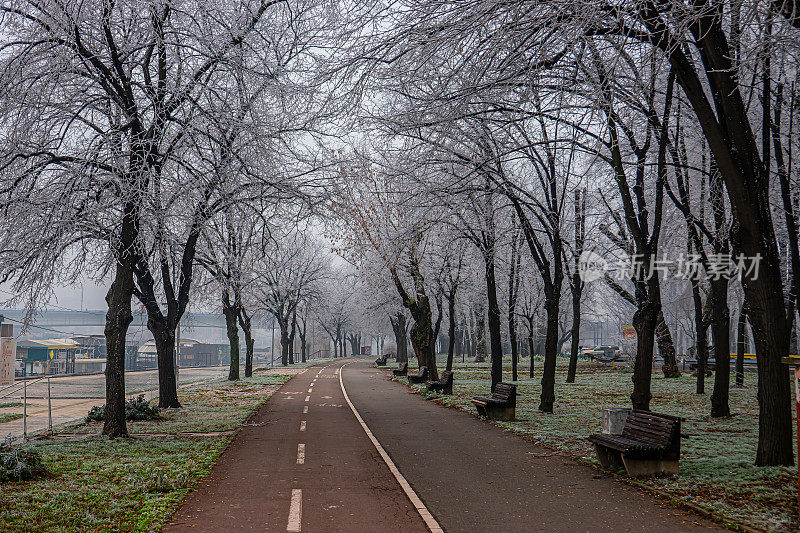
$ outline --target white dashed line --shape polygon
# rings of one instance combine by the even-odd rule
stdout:
[[[349,398],[343,384],[341,373],[337,371],[342,392],[345,399],[361,426],[390,470],[421,517],[426,524],[431,533],[443,533],[443,530],[408,482],[400,472],[380,443],[373,434],[362,418]],[[348,363],[339,368],[344,368]]]
[[[308,402],[309,402],[310,398],[310,396],[306,396],[305,400],[303,401]]]
[[[310,393],[314,392],[313,391],[312,388],[309,388],[307,392]]]
[[[304,414],[308,413],[308,406],[304,406],[303,412]]]
[[[301,465],[304,464],[305,456],[305,444],[300,443],[302,444],[298,444],[297,457],[297,464]]]
[[[287,532],[298,533],[301,531],[302,510],[302,493],[301,489],[292,489],[292,493],[287,528]]]
[[[305,421],[301,421],[300,426],[300,431],[303,432],[306,430],[306,421],[304,420]]]

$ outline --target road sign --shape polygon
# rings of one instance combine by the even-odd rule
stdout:
[[[622,336],[623,340],[634,340],[636,337],[636,332],[634,326],[631,324],[622,324]]]
[[[0,338],[0,386],[13,385],[15,377],[16,341],[16,339],[12,338]]]

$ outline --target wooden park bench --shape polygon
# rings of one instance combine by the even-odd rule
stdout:
[[[625,469],[628,475],[635,476],[659,474],[663,473],[677,474],[680,454],[681,418],[669,415],[653,413],[648,411],[634,410],[628,415],[621,435],[594,434],[588,438],[595,446],[600,464],[605,468]]]
[[[384,355],[375,360],[376,367],[377,366],[385,366],[387,363],[387,357],[388,356]]]
[[[499,382],[495,387],[493,394],[491,398],[478,396],[472,398],[472,402],[475,406],[479,414],[493,420],[508,421],[515,419],[516,396],[516,385]]]
[[[408,366],[407,362],[400,364],[398,369],[394,369],[393,371],[393,375],[396,376],[403,376],[407,375]]]
[[[438,381],[427,381],[426,386],[428,391],[436,392],[440,392],[444,394],[453,394],[453,386],[454,376],[452,371],[444,371]]]
[[[428,373],[427,367],[422,366],[424,367],[420,367],[417,374],[408,375],[409,383],[416,384],[424,383],[427,379]]]

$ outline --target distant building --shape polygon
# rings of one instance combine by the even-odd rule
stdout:
[[[191,339],[181,339],[180,344],[180,366],[184,367],[197,366],[216,366],[230,361],[230,346],[227,344],[220,344],[204,343]]]
[[[216,344],[202,343],[193,339],[180,339],[180,356],[179,367],[216,366],[230,360],[230,347],[226,344]],[[150,340],[138,348],[136,364],[131,370],[139,370],[153,368],[157,368],[158,364],[155,340]]]
[[[25,339],[17,341],[17,371],[21,376],[38,375],[71,374],[81,374],[100,373],[105,371],[106,361],[106,344],[105,337],[101,335],[87,335],[56,339]],[[138,347],[130,341],[126,347],[126,369],[130,369],[128,360],[136,360],[135,354]],[[131,352],[134,356],[130,357]]]
[[[70,371],[70,364],[75,358],[78,347],[72,339],[63,339],[31,340],[18,340],[17,345],[17,358],[21,363],[22,375],[56,374]]]

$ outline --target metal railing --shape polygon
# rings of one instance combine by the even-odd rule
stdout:
[[[28,397],[27,390],[28,386],[47,379],[48,420],[48,426],[47,435],[53,435],[52,417],[51,376],[43,376],[34,380],[23,380],[21,383],[21,389],[23,393],[23,442],[28,441],[27,422],[27,413]],[[0,390],[0,399],[7,398],[20,390],[20,383],[15,383]],[[17,389],[10,391],[7,390],[15,387],[19,387]]]

